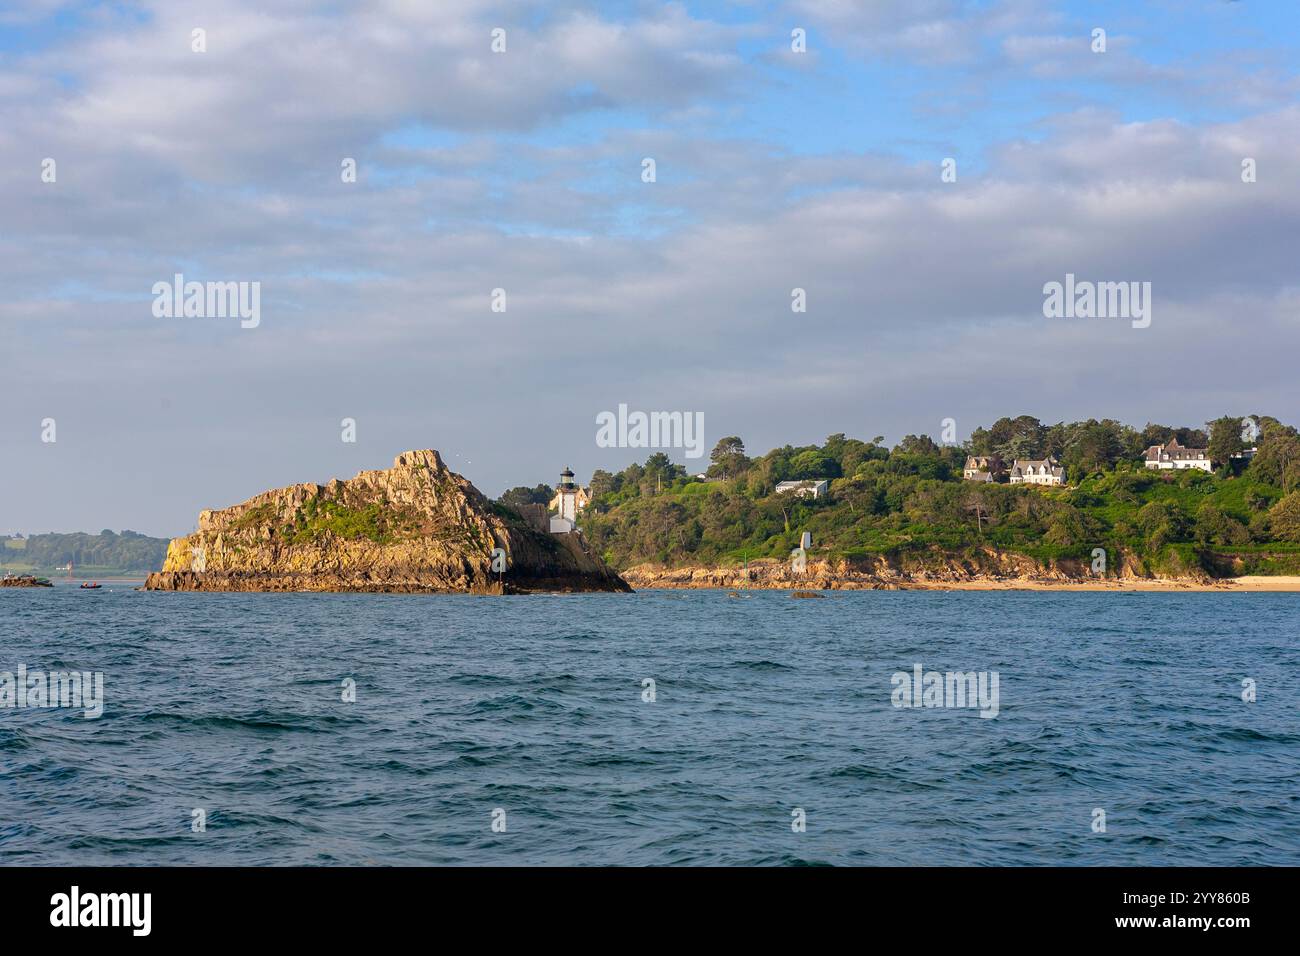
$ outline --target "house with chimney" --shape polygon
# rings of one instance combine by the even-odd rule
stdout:
[[[1171,438],[1166,444],[1150,446],[1145,453],[1145,467],[1149,469],[1172,470],[1198,469],[1210,473],[1213,466],[1207,448],[1191,448],[1180,445],[1175,438]]]
[[[1015,459],[1007,477],[1011,484],[1023,483],[1047,486],[1064,486],[1064,468],[1051,456],[1044,459]]]
[[[972,481],[989,482],[999,481],[1005,476],[1006,468],[1000,457],[996,455],[978,456],[971,455],[967,457],[963,472],[963,479]]]

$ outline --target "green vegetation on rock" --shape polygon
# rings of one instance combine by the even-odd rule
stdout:
[[[376,501],[359,508],[352,508],[332,501],[310,498],[295,514],[293,524],[283,527],[282,532],[291,544],[315,541],[328,533],[342,540],[368,539],[378,543],[389,543],[418,528],[414,516]],[[261,516],[256,521],[264,521],[266,516]]]

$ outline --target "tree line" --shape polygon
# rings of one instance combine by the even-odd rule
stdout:
[[[30,535],[24,538],[16,537],[0,538],[0,563],[18,566],[29,566],[43,570],[52,570],[72,562],[74,567],[89,566],[126,571],[159,570],[162,566],[169,540],[149,537],[126,529],[119,534],[106,529],[97,534],[79,533]]]

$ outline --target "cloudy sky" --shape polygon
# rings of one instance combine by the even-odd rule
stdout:
[[[1270,413],[1294,422],[1300,342],[1300,7],[1292,1],[798,0],[775,4],[288,0],[248,2],[0,0],[0,533],[130,528],[159,536],[188,532],[201,508],[229,506],[267,488],[387,467],[401,450],[432,446],[487,493],[643,460],[648,450],[596,447],[596,415],[614,409],[703,412],[706,445],[738,433],[753,453],[845,432],[859,437],[939,434],[943,418],[956,419],[959,438],[1002,415],[1198,424],[1222,414]],[[1044,318],[1043,285],[1069,273],[1088,280],[1152,282],[1152,325],[1139,330],[1124,318]],[[152,287],[180,272],[189,280],[261,282],[261,320],[155,317]],[[806,290],[807,312],[791,311],[792,289]],[[341,441],[343,418],[356,419],[356,442]],[[1257,182],[1242,182],[1242,160],[1254,159]],[[356,159],[357,182],[343,182],[344,159]],[[493,289],[505,289],[506,311],[492,311]],[[941,179],[946,158],[956,160],[956,182]],[[806,53],[792,50],[793,30],[804,30]]]

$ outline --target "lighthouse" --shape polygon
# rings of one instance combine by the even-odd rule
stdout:
[[[590,490],[577,484],[574,474],[570,468],[566,466],[560,475],[560,480],[554,497],[549,504],[549,511],[554,512],[550,518],[550,530],[554,533],[566,533],[576,530],[577,514],[590,503]]]
[[[576,522],[578,487],[574,479],[574,474],[567,465],[561,473],[560,480],[557,491],[558,506],[557,510],[560,517],[572,522]]]

